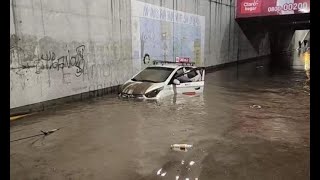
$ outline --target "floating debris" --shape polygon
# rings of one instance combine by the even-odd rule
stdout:
[[[191,166],[195,164],[195,162],[194,161],[190,161],[189,165]]]
[[[31,113],[29,114],[25,114],[13,116],[10,117],[10,121],[20,119],[24,117],[26,117],[34,114],[35,113]]]
[[[184,160],[182,160],[181,162],[182,166],[184,164]]]
[[[45,135],[51,134],[52,133],[60,129],[53,129],[48,131],[42,131],[41,129],[41,132]]]
[[[177,151],[182,151],[187,152],[188,150],[189,149],[193,147],[192,145],[184,144],[173,144],[172,146],[171,144],[171,149]]]
[[[162,168],[157,171],[157,175],[161,175],[160,174],[162,170]]]
[[[165,172],[161,174],[161,176],[165,176],[166,174],[166,172]]]
[[[259,105],[251,105],[250,108],[262,109],[261,108],[261,106]]]
[[[174,179],[179,180],[179,176],[175,176],[177,177]]]
[[[57,128],[59,129],[54,129],[47,131],[42,131],[42,129],[40,134],[38,134],[26,137],[20,138],[15,140],[9,141],[12,142],[18,141],[22,140],[35,137],[43,135],[46,136],[62,128]]]
[[[310,95],[310,93],[306,91],[303,92]]]

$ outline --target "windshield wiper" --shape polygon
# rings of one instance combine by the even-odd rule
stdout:
[[[143,82],[147,82],[158,83],[156,81],[148,80],[140,80]]]
[[[158,82],[150,80],[138,80],[134,78],[130,79],[133,81],[137,81],[146,82],[158,83]]]

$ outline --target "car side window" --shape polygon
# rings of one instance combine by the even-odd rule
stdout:
[[[177,72],[177,76],[175,78],[179,80],[181,84],[186,83],[192,82],[192,81],[185,72],[187,71],[186,68],[187,67],[182,67],[184,68],[179,69],[179,72]]]
[[[198,75],[196,71],[191,71],[187,73],[187,77],[191,79],[192,78],[193,78]],[[187,67],[186,70],[188,71],[193,69],[194,68]]]
[[[201,81],[202,77],[202,75],[200,71],[201,70],[197,70],[193,68],[189,67],[185,68],[189,71],[191,71],[187,73],[187,77],[193,82],[196,82]]]
[[[181,68],[177,70],[172,78],[169,83],[169,84],[173,84],[173,80],[178,78],[178,76],[184,73],[183,68]]]
[[[182,74],[184,73],[183,68],[181,68],[175,73],[174,78],[176,78]]]

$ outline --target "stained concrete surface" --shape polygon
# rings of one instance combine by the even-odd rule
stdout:
[[[273,61],[266,59],[228,68],[206,75],[205,89],[203,95],[199,97],[174,97],[158,104],[120,100],[116,97],[103,97],[84,102],[74,103],[11,122],[11,140],[36,134],[41,130],[48,130],[61,127],[63,128],[46,137],[36,137],[11,143],[10,168],[11,179],[107,179],[118,180],[176,179],[176,175],[181,179],[226,179],[230,180],[255,179],[263,180],[278,179],[298,180],[309,179],[309,156],[310,128],[309,123],[310,97],[307,91],[303,88],[306,77],[302,67],[292,70],[290,61],[280,57],[274,57]],[[177,152],[170,150],[170,145],[175,143],[185,143],[195,145],[189,152]],[[249,107],[254,104],[260,105],[261,109]],[[190,166],[189,161],[195,161],[194,165]],[[156,173],[162,168],[160,175]]]
[[[137,9],[133,5],[135,1],[125,0],[85,0],[81,1],[75,0],[57,0],[53,1],[35,0],[10,0],[10,109],[14,108],[20,112],[28,105],[31,109],[45,108],[48,101],[61,98],[66,99],[74,95],[103,89],[122,84],[140,70],[140,64],[143,58],[139,56],[139,52],[144,52],[150,54],[152,59],[159,59],[154,54],[163,54],[162,50],[155,53],[145,51],[152,49],[159,49],[152,46],[166,42],[159,41],[166,29],[168,30],[168,41],[173,34],[177,38],[183,35],[180,30],[168,29],[163,24],[161,28],[150,26],[148,33],[150,37],[142,49],[133,48],[138,46],[132,45],[136,38],[141,39],[139,35],[142,24],[137,26],[131,13],[132,9]],[[200,53],[203,58],[204,66],[210,66],[233,62],[238,58],[243,59],[252,58],[270,54],[269,41],[269,33],[264,31],[257,31],[247,34],[241,29],[235,19],[235,1],[229,0],[218,1],[198,0],[139,0],[139,1],[171,9],[176,12],[181,11],[196,15],[205,16],[205,32],[200,32],[204,37],[204,44],[199,48],[196,41],[194,50],[196,54],[201,49],[204,53]],[[179,54],[184,39],[172,47],[172,51]],[[72,56],[76,56],[77,61],[76,66],[70,61]],[[170,43],[160,49],[170,48]],[[177,56],[191,56],[186,54],[183,53]],[[194,43],[186,36],[188,43]],[[76,50],[80,48],[82,53]]]

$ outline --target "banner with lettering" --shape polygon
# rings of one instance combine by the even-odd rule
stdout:
[[[310,0],[237,0],[237,7],[236,14],[237,18],[253,17],[260,16],[284,15],[293,14],[310,13]]]

